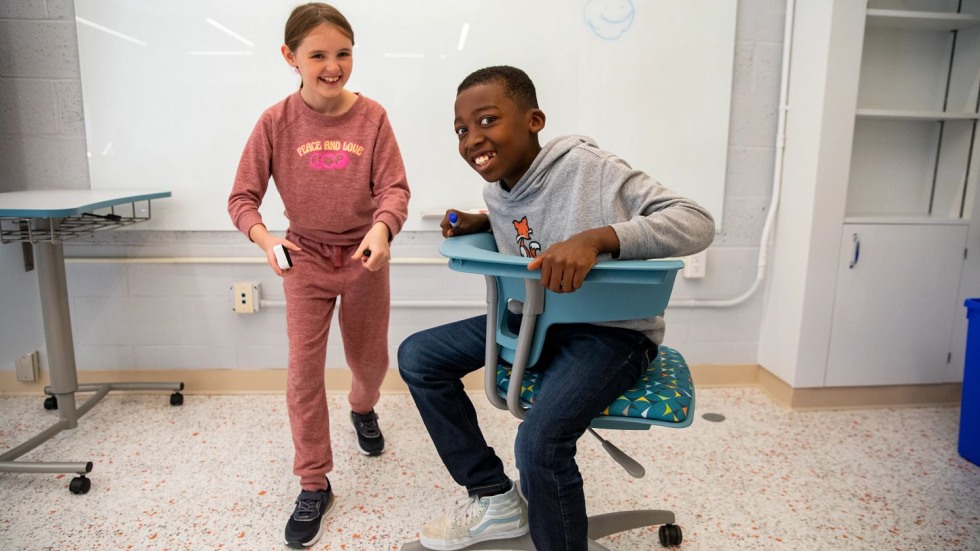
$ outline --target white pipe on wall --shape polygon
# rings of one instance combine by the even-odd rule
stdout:
[[[785,145],[786,114],[788,110],[788,85],[792,48],[794,14],[795,10],[795,0],[787,0],[787,4],[785,20],[779,101],[777,119],[777,133],[775,147],[775,160],[772,181],[772,188],[770,204],[760,240],[759,253],[755,278],[749,289],[742,294],[731,299],[703,300],[694,299],[670,301],[669,307],[692,308],[698,307],[721,308],[736,306],[744,302],[758,290],[766,274],[772,231],[779,203],[782,181],[782,169]]]

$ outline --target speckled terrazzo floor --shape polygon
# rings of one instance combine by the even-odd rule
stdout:
[[[593,437],[583,437],[578,455],[592,514],[628,508],[672,507],[684,531],[683,550],[980,550],[980,468],[957,456],[958,408],[923,408],[789,413],[755,389],[699,389],[697,420],[689,429],[634,432],[604,431],[604,435],[646,465],[647,477],[633,480],[607,457]],[[299,488],[291,473],[291,448],[283,396],[187,396],[183,407],[170,407],[166,395],[110,395],[70,430],[20,459],[95,462],[90,493],[74,496],[67,488],[71,475],[0,474],[0,548],[7,550],[119,550],[282,549],[281,532]],[[378,459],[356,454],[343,394],[331,394],[336,470],[330,475],[338,500],[317,550],[398,550],[403,542],[416,538],[421,523],[463,495],[442,468],[407,394],[385,394],[377,407],[389,450]],[[6,450],[53,422],[57,413],[42,410],[40,398],[0,397],[0,449]],[[512,466],[511,444],[517,423],[474,394],[490,442]],[[600,540],[612,549],[650,550],[659,548],[655,530],[638,530]],[[707,411],[727,417],[720,424],[700,418]]]

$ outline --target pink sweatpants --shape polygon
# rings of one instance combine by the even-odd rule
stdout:
[[[291,253],[294,266],[284,280],[289,351],[287,378],[287,407],[294,447],[294,473],[299,476],[302,489],[321,490],[327,488],[325,475],[333,469],[333,461],[324,376],[327,341],[334,308],[340,298],[339,323],[347,362],[351,369],[353,380],[348,399],[352,410],[363,413],[371,410],[380,399],[380,386],[388,370],[388,330],[390,307],[389,266],[372,273],[350,257],[357,247],[327,245],[305,239],[290,232],[286,237],[304,250]]]

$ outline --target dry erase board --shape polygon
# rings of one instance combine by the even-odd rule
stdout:
[[[710,0],[433,0],[410,2],[394,0],[339,0],[334,3],[349,19],[355,31],[354,69],[348,88],[378,100],[388,111],[401,148],[413,194],[405,230],[436,230],[438,219],[431,215],[449,208],[481,208],[483,182],[458,156],[453,127],[453,105],[457,84],[474,69],[506,63],[526,70],[535,82],[547,122],[542,141],[567,133],[585,134],[670,187],[701,202],[721,221],[724,190],[737,2]],[[231,230],[226,201],[244,143],[262,111],[297,89],[299,80],[279,54],[285,20],[296,2],[276,0],[176,0],[164,2],[121,0],[75,0],[86,127],[92,188],[171,190],[174,197],[154,206],[154,218],[144,228],[168,230]],[[270,230],[285,230],[288,222],[272,185],[261,209]]]

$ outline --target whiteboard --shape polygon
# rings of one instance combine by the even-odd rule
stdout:
[[[459,156],[453,126],[456,86],[470,72],[489,65],[512,65],[525,70],[536,84],[540,106],[548,118],[541,142],[566,134],[585,134],[671,188],[700,202],[715,216],[720,230],[724,192],[737,2],[710,0],[484,0],[366,1],[335,1],[355,30],[354,70],[347,88],[379,101],[388,111],[404,159],[412,194],[405,230],[435,230],[445,208],[482,208],[482,180]],[[284,23],[296,2],[276,0],[174,0],[163,2],[120,0],[75,0],[90,173],[93,189],[172,190],[173,197],[154,205],[154,216],[144,229],[201,231],[232,230],[225,205],[244,144],[261,112],[297,89],[300,81],[280,56]],[[272,185],[260,209],[270,230],[281,231],[288,226],[281,202]]]

